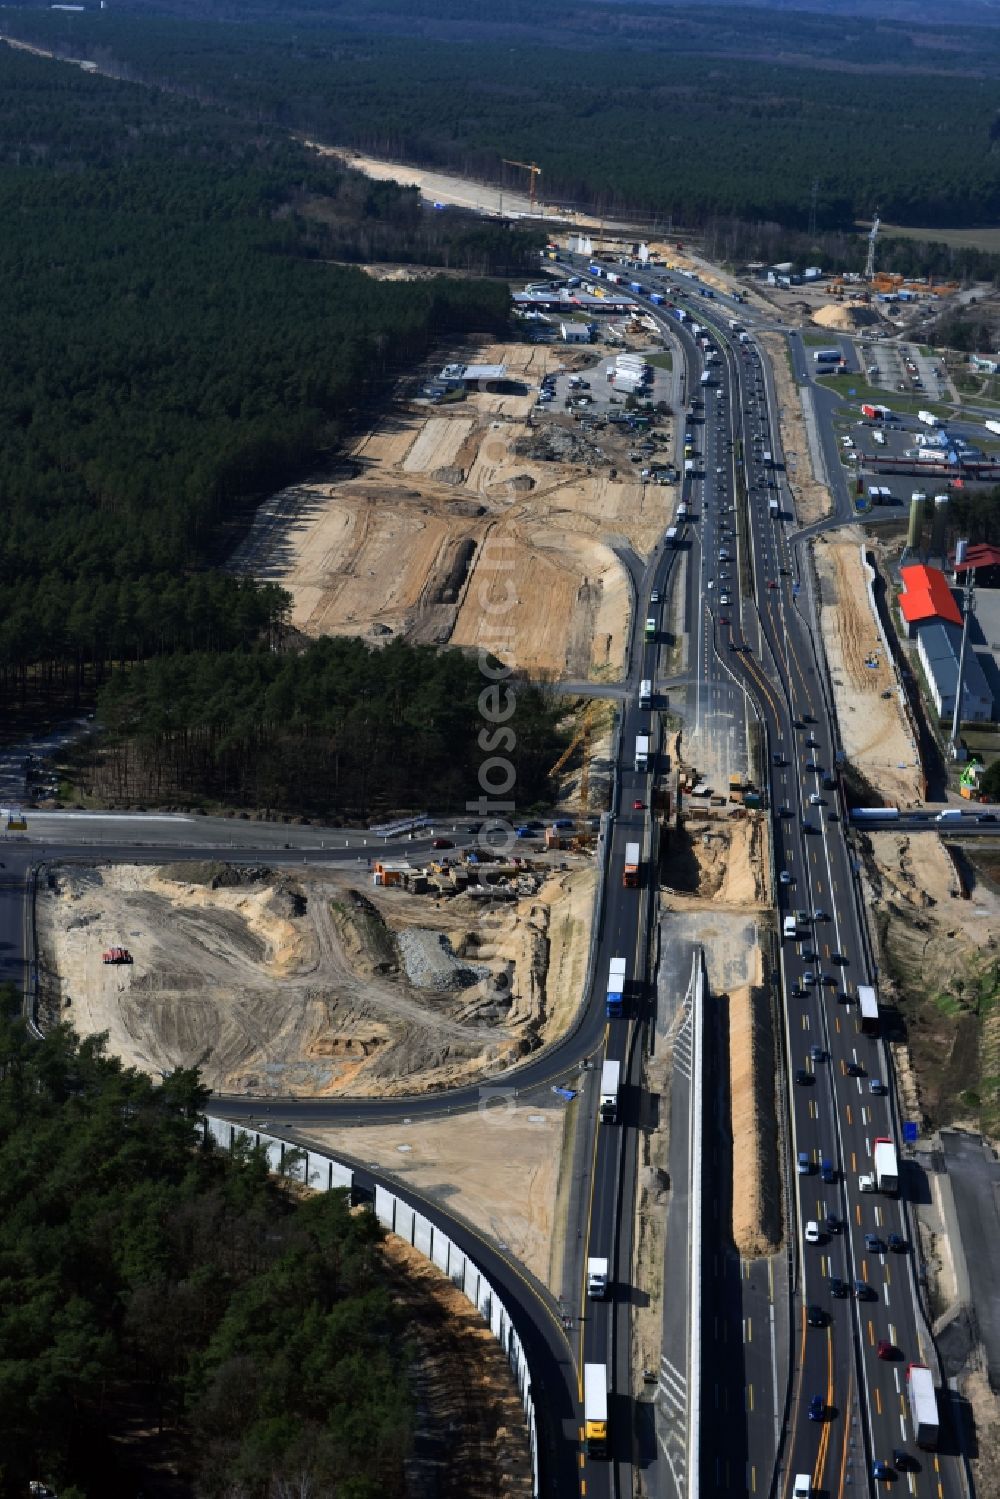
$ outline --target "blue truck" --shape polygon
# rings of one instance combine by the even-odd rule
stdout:
[[[622,1016],[624,1012],[624,995],[626,980],[626,959],[622,957],[614,957],[610,960],[606,1002],[606,1013],[608,1018],[617,1018]]]

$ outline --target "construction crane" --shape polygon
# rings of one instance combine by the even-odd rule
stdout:
[[[581,725],[562,754],[550,770],[549,775],[554,776],[562,770],[577,748],[582,745],[582,762],[579,791],[581,810],[586,814],[589,804],[589,785],[591,750],[591,719],[598,706],[597,700],[591,700],[585,711]]]
[[[876,242],[880,225],[880,219],[876,211],[868,238],[868,247],[864,280],[870,283],[875,275],[875,262]]]
[[[526,163],[505,158],[501,161],[506,164],[521,168],[529,172],[530,176],[529,201],[530,211],[534,213],[536,205],[536,181],[541,173],[541,169],[536,163]]]

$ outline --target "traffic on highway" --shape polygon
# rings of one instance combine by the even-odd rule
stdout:
[[[651,1017],[652,938],[656,922],[657,808],[663,785],[666,645],[678,617],[689,642],[685,714],[726,746],[730,761],[758,774],[770,818],[777,931],[765,960],[776,987],[783,1034],[779,1106],[787,1117],[785,1172],[795,1254],[790,1258],[787,1305],[777,1319],[775,1287],[716,1288],[709,1302],[745,1346],[738,1374],[743,1403],[716,1416],[709,1391],[727,1386],[718,1327],[688,1321],[689,1346],[670,1355],[690,1370],[690,1339],[705,1354],[704,1388],[687,1390],[688,1472],[699,1471],[704,1492],[750,1492],[805,1499],[814,1494],[878,1493],[888,1484],[922,1499],[958,1499],[962,1486],[958,1458],[939,1449],[933,1349],[915,1269],[899,1108],[879,1012],[878,990],[841,779],[837,729],[817,648],[812,595],[784,472],[773,379],[746,308],[721,292],[700,300],[696,277],[679,287],[668,271],[645,268],[632,291],[680,352],[678,442],[686,457],[677,517],[663,516],[663,537],[638,576],[625,694],[618,717],[612,806],[604,826],[591,988],[578,1022],[562,1042],[503,1077],[519,1089],[551,1085],[569,1065],[586,1062],[576,1263],[577,1305],[563,1310],[496,1248],[479,1243],[438,1209],[430,1209],[483,1259],[509,1303],[546,1395],[540,1451],[544,1493],[621,1496],[635,1492],[638,1470],[632,1330],[633,1225],[640,1139],[643,1050]],[[235,859],[366,861],[371,835],[310,828],[236,828],[195,818],[101,819],[54,815],[33,820],[31,841],[10,843],[0,895],[4,974],[33,994],[32,871],[40,859],[73,858],[96,846],[108,860],[195,857],[212,847]],[[269,1100],[269,1127],[306,1137],[311,1126],[459,1112],[479,1105],[479,1089],[415,1099]],[[430,848],[441,830],[428,825],[379,840],[382,855]],[[686,1478],[643,1448],[658,1493],[688,1494]],[[231,1120],[261,1119],[261,1100],[226,1098],[216,1105]],[[939,829],[933,815],[906,814],[901,826]],[[770,1320],[769,1336],[752,1348],[749,1327]],[[692,1177],[690,1213],[707,1214]],[[588,263],[570,255],[556,270],[563,275]],[[707,1252],[695,1274],[720,1276]],[[961,831],[988,830],[988,823],[966,816]]]

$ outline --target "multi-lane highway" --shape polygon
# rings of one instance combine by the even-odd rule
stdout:
[[[489,1267],[540,1346],[549,1398],[542,1412],[546,1485],[558,1493],[585,1484],[587,1496],[631,1493],[633,1452],[629,1318],[640,1060],[653,889],[649,868],[658,714],[639,704],[639,680],[657,680],[665,636],[680,607],[689,644],[689,716],[706,737],[724,741],[729,764],[767,776],[772,813],[778,913],[796,918],[796,935],[782,943],[779,974],[793,1159],[798,1233],[791,1382],[787,1410],[776,1380],[770,1396],[784,1428],[776,1442],[774,1420],[754,1422],[755,1401],[729,1412],[718,1445],[740,1455],[744,1471],[725,1470],[726,1492],[772,1490],[785,1499],[794,1473],[809,1472],[817,1488],[831,1494],[872,1489],[871,1465],[904,1448],[914,1463],[899,1475],[901,1489],[927,1497],[959,1495],[955,1460],[916,1452],[902,1389],[904,1365],[921,1356],[921,1328],[905,1202],[859,1187],[871,1168],[873,1140],[899,1133],[883,1040],[860,1032],[857,986],[875,981],[840,797],[834,725],[817,658],[801,551],[790,544],[790,498],[783,478],[773,385],[761,351],[732,337],[726,318],[743,309],[717,301],[696,311],[718,353],[709,385],[700,385],[705,350],[670,323],[684,353],[687,409],[698,464],[682,495],[688,511],[678,546],[659,545],[636,584],[634,630],[620,724],[620,750],[592,992],[570,1037],[514,1074],[519,1091],[549,1085],[583,1058],[620,1060],[625,1081],[617,1124],[596,1124],[592,1107],[582,1155],[591,1165],[576,1268],[581,1304],[573,1310],[573,1354],[546,1298],[491,1249]],[[96,844],[105,859],[171,859],[212,848],[230,856],[279,862],[357,860],[372,851],[357,834],[174,820],[146,824],[32,819],[32,842],[9,846],[0,895],[3,976],[16,978],[31,947],[24,896],[26,870],[41,858],[76,858]],[[309,1125],[477,1107],[478,1088],[440,1097],[385,1101],[266,1100],[270,1125],[308,1132]],[[610,1462],[585,1458],[580,1451],[579,1380],[583,1363],[605,1363],[611,1383]],[[630,981],[623,1019],[606,1020],[603,997],[610,959],[625,957]],[[587,1252],[612,1261],[612,1294],[600,1303],[584,1299],[583,1266]],[[623,885],[626,845],[640,842],[643,864],[638,889]],[[224,1100],[223,1109],[235,1119],[262,1112],[261,1100]],[[648,733],[654,754],[647,769],[635,769],[635,740]],[[741,1364],[751,1395],[763,1364],[747,1349]],[[426,850],[429,836],[385,849],[388,854]],[[663,290],[673,278],[644,272],[644,281]],[[650,639],[641,627],[648,614],[658,623]],[[848,1294],[834,1295],[833,1278],[842,1279]]]
[[[918,1496],[961,1492],[956,1461],[916,1449],[903,1387],[905,1366],[926,1354],[905,1199],[861,1190],[861,1178],[871,1175],[874,1140],[900,1137],[884,1041],[860,1030],[857,986],[876,982],[843,815],[834,724],[815,647],[800,554],[789,548],[790,497],[783,481],[774,394],[768,370],[754,343],[733,343],[717,317],[712,338],[727,351],[712,423],[710,394],[703,439],[704,477],[688,528],[690,575],[700,575],[702,609],[764,721],[771,798],[779,917],[794,916],[797,936],[782,942],[780,979],[797,1194],[799,1246],[795,1372],[776,1492],[788,1494],[794,1474],[807,1473],[823,1492],[874,1488],[873,1463],[885,1462],[901,1487]],[[707,675],[705,647],[696,625],[692,643],[698,680]],[[739,437],[724,419],[727,408],[738,415]],[[731,529],[727,522],[730,496],[738,504]],[[730,597],[723,624],[722,587]],[[712,583],[718,604],[707,602]]]

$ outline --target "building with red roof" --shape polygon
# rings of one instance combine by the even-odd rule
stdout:
[[[968,581],[966,574],[971,572],[976,586],[992,588],[1000,587],[1000,548],[986,543],[978,543],[967,546],[963,563],[953,563],[953,570],[957,580]]]
[[[900,610],[906,626],[908,638],[913,639],[919,625],[933,620],[961,626],[962,617],[944,574],[940,569],[924,565],[910,565],[900,569],[903,591],[899,597]]]

